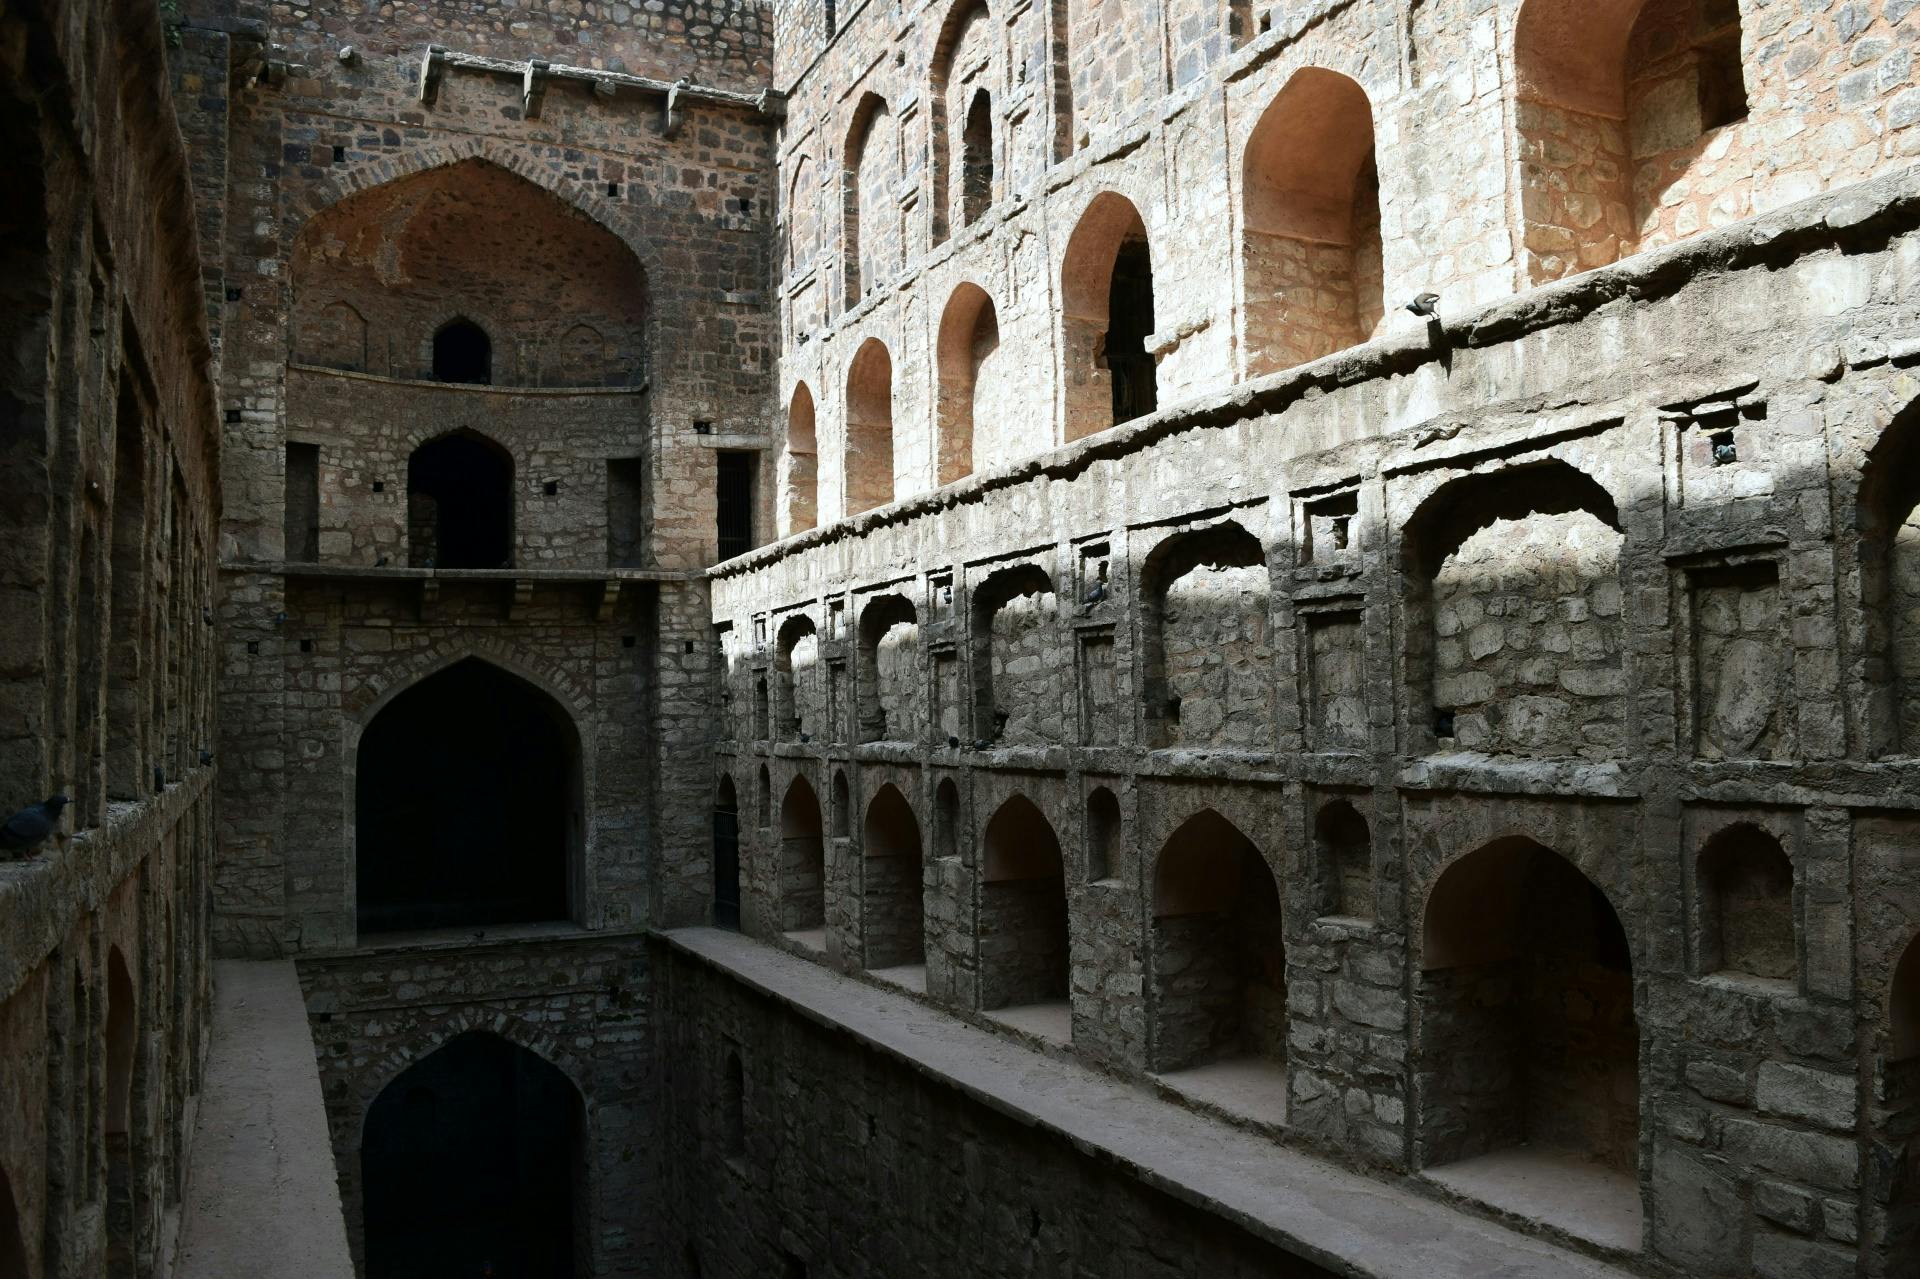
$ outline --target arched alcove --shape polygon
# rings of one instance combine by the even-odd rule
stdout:
[[[1227,1059],[1245,1059],[1257,1065],[1283,1064],[1286,1050],[1286,966],[1279,887],[1257,846],[1223,817],[1209,808],[1187,820],[1162,846],[1154,870],[1151,946],[1152,1069],[1165,1073]]]
[[[1104,881],[1119,875],[1124,852],[1122,815],[1119,802],[1113,791],[1104,786],[1097,786],[1088,794],[1086,806],[1087,875],[1089,882]]]
[[[1001,427],[1014,417],[1009,397],[1015,392],[1000,379],[1000,336],[996,309],[990,295],[969,281],[956,287],[943,313],[937,340],[937,468],[939,484],[953,483],[974,473],[977,452],[996,457],[1000,454],[979,448],[981,444],[1007,446]]]
[[[133,978],[120,947],[109,948],[107,964],[107,1004],[104,1043],[104,1130],[107,1201],[106,1205],[107,1279],[135,1279],[138,1245],[135,1202],[136,1176],[135,1093],[141,1011]]]
[[[789,535],[816,527],[818,517],[818,459],[816,411],[811,389],[802,381],[796,385],[789,405],[787,443],[782,480],[784,532]]]
[[[846,402],[847,423],[842,475],[844,514],[851,516],[892,502],[895,497],[895,479],[892,360],[886,345],[877,338],[869,338],[860,346],[848,368]]]
[[[962,226],[972,225],[983,217],[995,201],[994,135],[992,94],[981,87],[974,94],[966,115],[962,152],[960,204]]]
[[[1384,313],[1379,197],[1370,102],[1364,90],[1348,76],[1309,66],[1296,72],[1262,115],[1247,144],[1244,161],[1244,234],[1245,322],[1248,374],[1258,376],[1303,363],[1367,340],[1381,325]]]
[[[841,181],[843,226],[844,308],[851,311],[863,298],[893,276],[901,257],[899,205],[894,190],[898,167],[898,129],[887,102],[876,94],[866,93],[855,106],[842,152],[843,164]]]
[[[864,873],[862,915],[865,967],[876,970],[925,964],[926,960],[923,855],[920,826],[907,799],[896,786],[883,784],[867,807],[862,830]]]
[[[943,778],[936,790],[933,845],[935,857],[945,860],[957,859],[960,855],[960,803],[958,787],[951,778]]]
[[[1864,663],[1867,732],[1870,750],[1878,756],[1920,754],[1920,405],[1908,404],[1887,427],[1870,452],[1861,473],[1856,509],[1859,544],[1861,602],[1867,639]]]
[[[926,739],[926,694],[920,666],[917,613],[911,601],[899,594],[889,594],[872,598],[861,610],[857,646],[860,741],[918,741]]]
[[[1320,894],[1319,912],[1320,916],[1371,920],[1375,915],[1371,835],[1367,820],[1348,800],[1334,800],[1321,806],[1314,818],[1314,842],[1317,886]]]
[[[458,1035],[396,1077],[371,1103],[364,1122],[360,1155],[366,1279],[409,1279],[432,1275],[519,1275],[534,1279],[575,1279],[588,1260],[584,1244],[589,1220],[586,1116],[582,1096],[564,1073],[541,1057],[493,1033],[470,1032]]]
[[[500,445],[475,431],[460,429],[422,444],[409,458],[407,475],[409,555],[412,566],[451,569],[494,569],[510,567],[513,555],[514,501],[512,456]]]
[[[770,769],[763,763],[759,770],[756,791],[757,817],[756,827],[763,830],[772,830],[772,787]]]
[[[1069,998],[1070,960],[1069,919],[1064,862],[1055,829],[1032,801],[1018,794],[1005,801],[987,823],[982,839],[979,945],[980,1006],[987,1010],[1039,1004],[1064,1004]]]
[[[712,823],[713,921],[718,928],[738,929],[740,925],[740,840],[738,799],[731,776],[723,776],[716,793]]]
[[[1701,849],[1696,866],[1696,905],[1698,971],[1789,983],[1797,982],[1798,966],[1792,862],[1773,834],[1742,821],[1716,833]]]
[[[1155,411],[1158,400],[1156,359],[1145,344],[1156,328],[1152,259],[1145,225],[1137,208],[1123,196],[1105,191],[1088,205],[1068,242],[1062,266],[1063,383],[1066,389],[1065,439],[1071,441]]]
[[[485,385],[492,383],[492,342],[485,330],[473,321],[462,318],[445,323],[434,333],[432,343],[432,379],[441,382]]]
[[[1153,747],[1261,750],[1270,746],[1273,692],[1269,605],[1271,586],[1264,550],[1258,539],[1234,522],[1171,537],[1148,554],[1140,576],[1146,605],[1143,694],[1148,736]]]
[[[970,596],[976,739],[998,744],[1044,744],[1068,741],[1072,693],[1071,652],[1058,633],[1058,604],[1050,576],[1036,564],[1012,566],[992,573]]]
[[[781,857],[777,887],[779,926],[783,932],[802,932],[824,928],[827,916],[826,901],[825,832],[821,808],[816,792],[804,778],[794,778],[781,804]]]
[[[1404,528],[1407,732],[1416,749],[1476,751],[1526,758],[1618,759],[1627,751],[1624,594],[1619,571],[1625,540],[1614,499],[1591,477],[1564,462],[1546,461],[1468,476],[1447,483],[1420,505]]]
[[[928,101],[933,115],[930,137],[932,148],[933,207],[930,221],[933,244],[945,243],[953,229],[969,225],[991,201],[992,129],[990,98],[1002,83],[999,38],[987,0],[953,0],[937,35],[930,67]],[[976,203],[974,195],[980,176],[980,148],[985,147],[985,180],[988,192],[984,203]],[[989,102],[981,119],[976,116],[983,98]]]
[[[819,683],[819,637],[814,620],[802,614],[796,614],[784,620],[776,636],[775,655],[778,701],[775,711],[779,739],[786,741],[809,739],[817,732],[825,739],[828,735]]]
[[[578,916],[584,860],[584,784],[579,736],[569,712],[544,691],[492,663],[467,658],[429,676],[389,700],[361,734],[354,763],[356,902],[362,934],[419,929],[460,928],[569,919]]]
[[[1712,182],[1695,181],[1721,160],[1709,153],[1721,129],[1740,128],[1748,113],[1739,7],[1735,0],[1526,0],[1515,19],[1513,55],[1525,264],[1530,283],[1539,283],[1605,265],[1645,248],[1669,242],[1749,211],[1749,184],[1718,174]]]
[[[1630,950],[1623,926],[1606,895],[1570,862],[1531,839],[1512,837],[1494,841],[1446,866],[1427,893],[1420,926],[1416,1063],[1418,1161],[1428,1167],[1518,1146],[1578,1156],[1627,1180],[1636,1174],[1639,1130],[1638,1041]]]
[[[830,818],[832,836],[837,839],[849,839],[852,833],[852,803],[849,779],[844,769],[836,769],[833,774],[831,786],[832,800]]]

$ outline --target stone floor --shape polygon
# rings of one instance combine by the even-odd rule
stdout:
[[[984,1015],[991,1020],[1050,1044],[1065,1046],[1071,1045],[1071,1025],[1072,1015],[1070,1002],[1062,1000],[1008,1007],[988,1012]]]
[[[1264,1057],[1240,1056],[1158,1076],[1161,1088],[1205,1109],[1217,1111],[1232,1118],[1268,1125],[1282,1125],[1286,1122],[1288,1097],[1285,1064]]]
[[[1637,1252],[1643,1239],[1642,1200],[1635,1178],[1578,1154],[1536,1146],[1523,1146],[1491,1153],[1428,1171],[1427,1179],[1462,1196],[1525,1219],[1535,1221],[1606,1248]]]
[[[1133,1170],[1143,1181],[1205,1212],[1216,1213],[1279,1247],[1342,1273],[1386,1279],[1625,1279],[1629,1272],[1443,1202],[1411,1182],[1373,1179],[1274,1142],[1271,1138],[1182,1104],[1149,1087],[1124,1082],[959,1019],[897,989],[836,973],[817,963],[730,932],[690,928],[664,934],[668,943],[734,977],[747,987],[811,1020],[833,1024],[877,1054],[1067,1140],[1093,1156]],[[1038,1024],[1064,1026],[1063,1006],[1041,1005]],[[1029,1021],[1036,1010],[1015,1008],[995,1015]],[[1230,1069],[1211,1079],[1217,1089],[1237,1077]]]
[[[925,963],[914,965],[905,965],[891,968],[871,970],[871,976],[878,980],[901,988],[916,994],[924,994],[926,990],[927,969]]]

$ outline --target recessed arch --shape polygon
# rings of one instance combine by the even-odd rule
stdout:
[[[841,472],[844,510],[850,516],[887,504],[895,499],[893,372],[892,357],[884,341],[871,337],[861,345],[848,365],[846,392],[846,434]]]
[[[589,1202],[586,1101],[566,1074],[544,1057],[487,1031],[467,1031],[451,1038],[394,1078],[370,1104],[363,1124],[360,1160],[366,1272],[368,1279],[394,1279],[427,1271],[481,1274],[489,1264],[500,1274],[572,1276],[583,1261]]]
[[[979,140],[973,136],[972,104],[984,93],[989,99],[1001,84],[999,38],[987,0],[953,0],[941,25],[930,64],[928,102],[933,115],[931,126],[933,195],[931,226],[934,244],[946,242],[953,228],[967,225],[968,147]],[[990,109],[985,140],[991,166],[991,128]],[[960,147],[955,148],[955,132],[960,131]]]
[[[1698,970],[1796,984],[1799,969],[1794,903],[1794,871],[1791,859],[1774,835],[1751,822],[1735,822],[1715,832],[1702,846],[1695,863],[1697,951]]]
[[[1149,741],[1154,747],[1261,750],[1270,744],[1273,689],[1270,626],[1270,577],[1263,544],[1237,521],[1175,534],[1154,547],[1142,565],[1141,588],[1145,604],[1143,698]]]
[[[1379,329],[1385,316],[1379,198],[1371,107],[1366,92],[1351,78],[1323,68],[1307,67],[1296,72],[1269,105],[1248,140],[1243,161],[1245,320],[1248,375],[1259,376],[1303,363],[1367,340]]]
[[[1088,795],[1086,805],[1087,878],[1089,882],[1100,882],[1119,876],[1125,851],[1123,817],[1118,799],[1112,790],[1105,786],[1096,786]]]
[[[816,407],[810,387],[804,381],[796,384],[789,405],[786,449],[783,458],[782,488],[784,532],[789,535],[816,527],[818,517],[818,457]]]
[[[925,719],[925,690],[919,662],[919,631],[917,609],[903,594],[891,593],[871,598],[861,610],[858,628],[856,677],[858,682],[860,737],[862,742],[924,740],[929,729]]]
[[[106,1175],[107,1274],[113,1279],[130,1279],[134,1274],[139,1232],[136,1198],[136,1086],[140,1072],[139,1039],[143,1016],[135,980],[120,946],[110,946],[107,959],[107,1001],[104,1052],[104,1075],[106,1091],[103,1110]]]
[[[1866,734],[1871,752],[1879,756],[1920,754],[1920,401],[1906,405],[1886,427],[1865,458],[1857,491],[1855,521],[1859,537],[1860,589],[1866,640],[1863,658]]]
[[[920,825],[908,800],[895,784],[888,783],[881,786],[867,806],[862,827],[863,871],[862,927],[865,967],[878,970],[925,964],[926,957],[923,852]]]
[[[1146,344],[1156,328],[1152,252],[1145,224],[1133,202],[1115,192],[1101,192],[1087,205],[1068,242],[1061,269],[1063,380],[1066,397],[1065,439],[1074,440],[1156,411],[1158,400],[1156,359]]]
[[[960,174],[960,213],[962,225],[969,226],[981,220],[993,204],[996,196],[993,94],[985,87],[975,89],[965,117]]]
[[[1151,943],[1152,1001],[1151,1057],[1155,1071],[1175,1071],[1225,1059],[1246,1059],[1263,1066],[1284,1063],[1286,1043],[1286,963],[1279,887],[1263,855],[1253,842],[1218,812],[1208,808],[1187,819],[1162,846],[1154,864]]]
[[[1639,1145],[1638,1034],[1634,1011],[1631,949],[1620,918],[1605,892],[1568,860],[1528,837],[1508,835],[1444,865],[1427,890],[1419,911],[1416,1072],[1418,1164],[1428,1167],[1523,1144],[1579,1154],[1620,1177],[1623,1190],[1636,1171]]]
[[[1069,916],[1064,861],[1056,831],[1037,805],[1023,794],[1005,800],[988,821],[982,835],[979,974],[981,1007],[988,1010],[1017,1006],[1064,1003],[1069,998],[1070,954]]]
[[[1371,920],[1375,913],[1371,829],[1365,816],[1348,799],[1335,799],[1322,804],[1314,814],[1313,832],[1320,916]]]
[[[740,924],[740,829],[738,796],[731,775],[723,773],[716,791],[712,821],[712,861],[713,922],[718,927],[738,930]]]
[[[514,457],[504,446],[478,431],[462,427],[421,444],[408,458],[407,476],[409,562],[416,567],[459,569],[497,569],[511,566],[514,546]]]
[[[975,707],[974,732],[976,740],[1017,744],[1040,744],[1066,741],[1068,716],[1054,672],[1062,659],[1058,631],[1058,603],[1050,575],[1037,564],[1021,564],[996,570],[971,592],[971,625]]]
[[[819,638],[816,623],[804,614],[795,613],[783,621],[776,634],[774,667],[777,679],[778,704],[775,708],[779,740],[808,740],[816,731],[826,735],[819,687]]]
[[[571,713],[545,690],[501,666],[470,656],[427,675],[388,699],[360,732],[354,757],[355,901],[361,933],[484,926],[578,918],[584,891],[586,797],[580,736]]]
[[[780,817],[781,857],[776,894],[780,927],[783,932],[800,932],[824,928],[827,917],[826,895],[825,832],[821,805],[813,786],[803,777],[796,777],[789,785],[782,802]]]
[[[432,379],[437,382],[486,385],[492,382],[492,338],[481,325],[463,316],[440,325],[432,336]]]
[[[997,311],[991,297],[979,285],[964,281],[953,291],[942,314],[937,340],[937,479],[942,486],[963,479],[976,469],[977,441],[982,437],[1005,448],[999,410],[1012,389],[1004,384]]]
[[[0,1169],[0,1279],[30,1279],[28,1257],[17,1204],[10,1180],[4,1169]]]
[[[888,101],[876,93],[866,92],[854,108],[845,137],[841,177],[843,232],[844,307],[851,311],[867,295],[892,278],[901,254],[899,209],[894,189],[899,165],[897,127]]]

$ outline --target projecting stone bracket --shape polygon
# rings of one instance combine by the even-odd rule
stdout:
[[[416,91],[419,102],[433,106],[448,70],[464,70],[514,78],[520,81],[523,108],[528,119],[538,118],[546,89],[553,81],[573,81],[588,87],[596,100],[613,102],[622,87],[665,97],[662,133],[670,138],[678,130],[686,105],[694,103],[743,109],[767,119],[783,119],[787,112],[787,96],[771,88],[753,94],[699,85],[686,78],[671,82],[614,71],[576,66],[536,58],[523,62],[450,50],[440,45],[428,45],[420,58]]]

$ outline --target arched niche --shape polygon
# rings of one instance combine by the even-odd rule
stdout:
[[[133,1279],[140,1245],[136,1158],[142,1144],[137,1138],[136,1089],[140,1075],[139,1042],[142,1013],[136,985],[123,952],[117,945],[109,949],[107,963],[107,1004],[104,1043],[104,1139],[106,1174],[106,1258],[108,1279]]]
[[[1920,754],[1920,407],[1909,403],[1888,426],[1870,452],[1862,469],[1856,504],[1856,521],[1859,539],[1860,586],[1866,636],[1863,666],[1868,748],[1877,756]]]
[[[869,91],[856,103],[844,141],[841,182],[843,229],[844,308],[851,311],[868,294],[893,277],[901,259],[900,214],[894,189],[899,167],[898,128],[886,99]]]
[[[1158,403],[1156,359],[1146,345],[1156,326],[1152,256],[1145,224],[1133,203],[1117,193],[1102,192],[1088,205],[1069,239],[1061,268],[1063,379],[1066,398],[1065,439],[1072,441],[1154,411]]]
[[[1639,1144],[1638,1040],[1630,947],[1622,923],[1605,893],[1567,859],[1527,837],[1500,838],[1448,864],[1428,889],[1419,919],[1416,1029],[1417,1158],[1426,1167],[1517,1147],[1576,1156],[1628,1182],[1635,1176]]]
[[[361,934],[476,927],[576,919],[583,913],[586,797],[580,737],[570,713],[547,692],[491,662],[469,657],[426,677],[389,700],[360,733],[354,766],[355,898]]]
[[[1015,795],[1004,802],[989,820],[982,837],[979,931],[979,974],[981,1007],[988,1010],[1040,1004],[1065,1004],[1069,997],[1070,959],[1069,917],[1064,860],[1056,832],[1039,808],[1025,796]]]
[[[357,348],[365,371],[398,377],[499,385],[640,386],[647,380],[650,303],[645,269],[632,249],[613,231],[566,199],[486,158],[468,158],[427,168],[352,193],[307,218],[295,237],[290,263],[293,360],[345,368]],[[352,308],[365,327],[357,339],[326,313],[338,303]],[[582,329],[597,335],[597,343],[577,345]],[[572,352],[558,362],[534,354]]]
[[[812,392],[805,382],[796,385],[789,405],[787,443],[783,457],[782,486],[783,532],[790,535],[815,527],[818,519],[818,456],[816,410]]]
[[[1317,884],[1320,896],[1319,914],[1325,917],[1371,920],[1375,914],[1372,841],[1369,823],[1352,802],[1338,798],[1321,805],[1315,813],[1313,831]]]
[[[936,789],[933,843],[933,856],[943,860],[958,860],[961,855],[960,827],[961,823],[960,799],[958,787],[951,778],[943,778]]]
[[[412,566],[448,569],[496,569],[510,567],[514,556],[514,458],[503,446],[477,431],[461,429],[422,443],[409,457],[407,475],[409,561]]]
[[[991,204],[993,137],[991,99],[1003,83],[1001,55],[992,12],[985,0],[953,0],[937,34],[929,74],[929,103],[933,116],[931,125],[933,196],[931,227],[933,243],[944,243],[954,230],[969,225]],[[975,115],[983,99],[987,103],[983,117]],[[982,165],[985,191],[982,199]]]
[[[713,921],[717,927],[738,930],[741,920],[740,820],[737,793],[731,776],[723,776],[716,791],[712,821],[712,861]]]
[[[1247,374],[1259,377],[1367,341],[1381,327],[1385,313],[1380,204],[1371,108],[1366,92],[1350,77],[1309,66],[1296,72],[1266,109],[1248,141],[1244,158],[1243,246]]]
[[[1461,477],[1442,486],[1416,509],[1403,530],[1407,737],[1417,750],[1471,751],[1525,758],[1615,760],[1628,752],[1624,600],[1620,569],[1626,541],[1614,498],[1590,476],[1565,462],[1548,460]]]
[[[540,1056],[493,1033],[475,1031],[457,1035],[400,1074],[372,1101],[362,1128],[360,1162],[366,1279],[402,1279],[425,1274],[496,1274],[572,1279],[586,1263],[590,1205],[586,1108],[581,1094],[563,1072]]]
[[[818,630],[812,619],[802,614],[796,614],[783,621],[776,635],[775,664],[778,687],[778,703],[775,709],[779,739],[785,741],[806,740],[818,732],[824,741],[828,735],[820,683]]]
[[[925,682],[920,665],[918,614],[911,601],[898,593],[871,598],[862,608],[858,628],[857,671],[861,741],[922,741],[928,732]]]
[[[863,870],[862,929],[866,968],[880,970],[922,965],[926,960],[923,854],[920,826],[906,797],[892,784],[883,785],[868,805],[862,826]]]
[[[1003,454],[1013,442],[1004,438],[1004,425],[1013,418],[1011,398],[1015,391],[1001,375],[1000,335],[996,308],[990,296],[977,285],[966,281],[953,290],[942,316],[937,339],[937,479],[943,485],[959,481],[975,471],[977,450],[991,457]],[[1000,446],[1001,454],[979,449],[982,443]]]
[[[1524,263],[1530,283],[1539,283],[1588,270],[1722,222],[1728,208],[1749,212],[1750,185],[1719,173],[1714,181],[1701,183],[1709,167],[1726,165],[1708,153],[1722,129],[1743,130],[1748,112],[1739,6],[1734,0],[1526,0],[1515,19],[1513,49],[1517,143]]]
[[[885,344],[875,337],[864,341],[848,366],[846,400],[846,436],[841,468],[844,514],[853,515],[893,502],[895,495],[895,472],[892,358]]]
[[[805,778],[796,777],[789,786],[781,805],[780,818],[781,853],[776,888],[779,928],[788,933],[824,929],[827,917],[826,899],[825,830],[819,797]]]
[[[1044,744],[1068,741],[1073,691],[1070,653],[1059,632],[1058,606],[1051,577],[1037,565],[1027,564],[996,570],[971,592],[971,623],[976,739],[998,744]]]
[[[1145,604],[1143,697],[1149,741],[1155,747],[1258,750],[1270,746],[1274,689],[1270,627],[1270,578],[1264,550],[1257,538],[1235,522],[1172,536],[1149,553],[1140,575]]]
[[[1089,882],[1102,882],[1120,876],[1125,855],[1123,817],[1118,799],[1112,790],[1105,786],[1097,786],[1088,794],[1086,805],[1087,878]]]
[[[1799,970],[1794,903],[1794,865],[1776,837],[1752,823],[1739,822],[1715,833],[1702,847],[1696,860],[1696,924],[1698,971],[1780,983],[1795,989]]]
[[[1284,1064],[1286,1049],[1286,964],[1279,888],[1260,850],[1230,822],[1209,808],[1187,820],[1163,845],[1154,865],[1151,946],[1152,1069],[1172,1072],[1226,1059],[1243,1059],[1260,1066]]]

